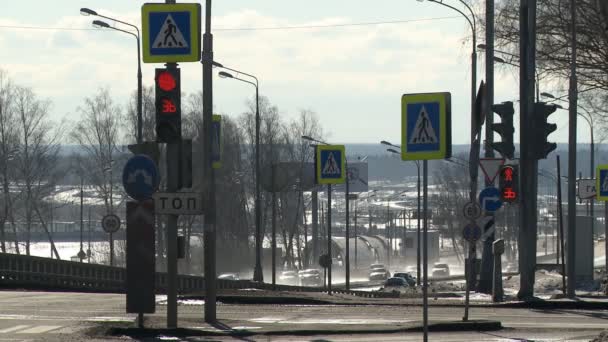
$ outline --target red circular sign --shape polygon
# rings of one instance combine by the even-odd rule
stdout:
[[[176,81],[174,77],[168,72],[166,71],[159,73],[157,81],[160,88],[164,91],[170,91],[175,89],[176,85]]]

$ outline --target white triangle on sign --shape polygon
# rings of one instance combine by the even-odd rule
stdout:
[[[161,28],[152,45],[152,48],[187,48],[188,44],[172,16],[168,14]]]
[[[486,181],[489,183],[493,183],[500,170],[500,167],[505,164],[505,159],[499,158],[482,158],[478,161],[485,176]]]
[[[429,117],[428,112],[423,104],[415,124],[414,131],[412,135],[409,140],[409,144],[428,144],[437,143],[438,139]]]
[[[331,175],[341,174],[341,172],[339,166],[338,166],[333,153],[329,151],[329,154],[325,164],[323,167],[322,173],[324,174]]]

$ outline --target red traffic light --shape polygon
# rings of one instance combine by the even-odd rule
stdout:
[[[175,79],[172,74],[167,71],[164,71],[159,74],[158,73],[157,82],[159,87],[164,91],[171,91],[175,89],[177,84],[176,80]]]
[[[502,177],[504,180],[505,181],[513,181],[513,172],[514,172],[513,168],[509,166],[504,166],[501,171],[502,173]]]

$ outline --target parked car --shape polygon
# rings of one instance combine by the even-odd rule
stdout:
[[[218,279],[229,280],[239,280],[239,278],[238,274],[234,273],[223,273],[218,276]]]
[[[447,264],[443,263],[436,263],[433,265],[432,272],[432,277],[448,277],[450,274],[449,266]]]
[[[299,281],[299,279],[298,272],[293,270],[289,270],[287,271],[282,271],[278,278],[278,282],[282,284],[291,285],[298,285]]]
[[[385,269],[385,266],[383,264],[375,263],[370,265],[370,269]]]
[[[395,272],[393,275],[393,277],[399,277],[405,279],[405,280],[409,286],[415,286],[416,284],[416,278],[411,275],[410,273],[406,272]]]
[[[390,272],[389,272],[384,268],[372,268],[370,271],[369,275],[369,279],[370,281],[375,280],[385,280],[389,278],[390,276]]]
[[[303,286],[322,286],[323,284],[323,277],[318,269],[308,269],[300,271],[299,270],[298,274],[300,281],[300,285]]]
[[[379,291],[386,292],[391,292],[395,291],[402,292],[406,291],[409,287],[409,286],[407,282],[404,278],[400,277],[393,277],[386,280],[383,287]]]

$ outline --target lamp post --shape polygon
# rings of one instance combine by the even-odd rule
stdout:
[[[255,206],[255,216],[256,234],[255,238],[256,250],[254,274],[253,279],[254,281],[263,282],[263,276],[261,262],[262,243],[261,228],[260,179],[260,124],[259,101],[259,80],[254,76],[243,72],[228,68],[217,62],[213,62],[213,65],[236,72],[237,74],[242,74],[253,78],[256,82],[252,82],[238,77],[224,71],[221,71],[217,74],[222,78],[228,78],[238,80],[253,85],[255,88],[256,103],[255,124]]]
[[[421,187],[420,168],[420,164],[418,160],[413,160],[416,164],[417,170],[417,253],[416,257],[417,261],[417,284],[419,287],[421,280]],[[381,144],[399,149],[401,149],[400,145],[395,145],[383,140]],[[401,156],[401,152],[396,150],[390,147],[387,151]]]
[[[131,27],[136,30],[136,35],[132,32],[124,30],[111,26],[103,21],[97,20],[93,21],[93,26],[100,28],[107,28],[129,34],[136,38],[137,46],[137,60],[138,64],[137,77],[138,84],[137,87],[137,144],[142,144],[143,140],[142,133],[143,130],[142,125],[142,79],[141,64],[140,41],[140,33],[139,28],[135,25],[113,18],[102,15],[88,8],[81,8],[80,11],[81,15],[90,16],[88,15],[96,16],[117,22]]]

